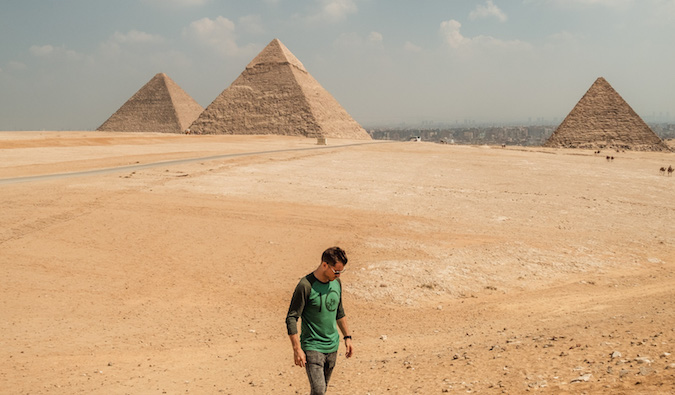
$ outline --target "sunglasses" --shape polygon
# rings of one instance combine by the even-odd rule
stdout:
[[[334,269],[333,268],[333,267],[329,265],[329,266],[334,274],[337,275],[338,275],[345,272],[346,270],[346,268],[343,268],[343,270],[337,271]]]

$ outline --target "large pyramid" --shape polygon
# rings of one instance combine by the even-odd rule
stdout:
[[[599,149],[605,148],[644,151],[671,151],[668,147],[649,127],[640,117],[611,86],[604,78],[599,77],[572,110],[544,145],[548,147]]]
[[[190,127],[192,132],[206,134],[267,134],[358,139],[371,139],[368,134],[322,86],[312,77],[302,64],[278,39],[274,39],[249,63],[239,77],[211,103]]]
[[[188,127],[199,115],[204,108],[200,105],[164,73],[157,74],[116,111],[116,112],[96,130],[103,131],[144,132],[183,133]]]

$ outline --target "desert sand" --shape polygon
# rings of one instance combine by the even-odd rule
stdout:
[[[329,389],[330,394],[496,393],[617,394],[675,393],[675,205],[675,178],[659,174],[660,166],[675,165],[675,154],[636,152],[594,154],[592,150],[444,145],[429,143],[331,140],[319,147],[313,139],[275,136],[198,136],[96,132],[0,132],[0,309],[0,392],[10,394],[308,394],[305,372],[294,365],[284,321],[291,293],[300,278],[317,267],[322,250],[336,244],[346,249],[350,259],[343,277],[345,307],[354,338],[355,354],[350,360],[341,355]]]

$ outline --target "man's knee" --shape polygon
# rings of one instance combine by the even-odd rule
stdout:
[[[311,390],[311,395],[321,395],[325,394],[326,390],[325,364],[326,362],[325,355],[319,352],[314,351],[306,351],[306,368]]]

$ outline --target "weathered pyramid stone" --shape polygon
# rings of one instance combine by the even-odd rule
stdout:
[[[192,132],[206,134],[265,134],[358,139],[371,139],[367,133],[321,85],[310,75],[303,65],[278,39],[274,39],[249,63],[239,77],[211,103],[189,128]]]
[[[116,112],[96,130],[103,131],[144,132],[183,133],[188,127],[199,115],[204,108],[200,105],[164,73],[157,74],[116,111]]]
[[[611,86],[604,78],[600,77],[594,83],[543,146],[552,147],[592,149],[600,149],[605,148],[644,151],[670,151],[668,147],[649,127],[640,117]]]

